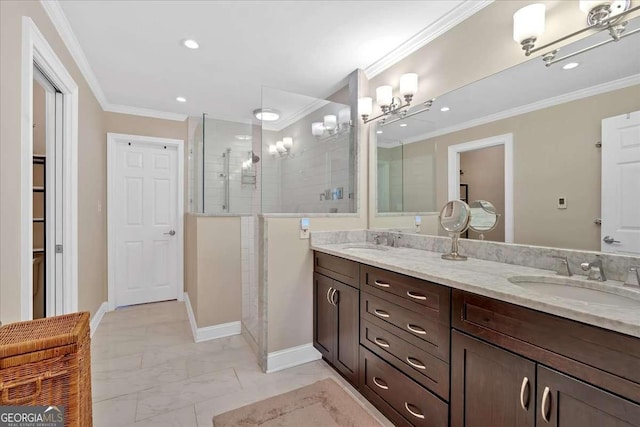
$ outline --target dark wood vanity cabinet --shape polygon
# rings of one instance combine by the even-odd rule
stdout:
[[[314,346],[322,355],[331,364],[346,378],[353,384],[357,386],[359,375],[358,369],[359,363],[359,293],[358,289],[323,275],[316,272],[314,276],[314,300],[313,311],[314,333]],[[322,258],[324,254],[315,254],[316,258]],[[345,263],[339,263],[339,267],[344,267]]]
[[[640,339],[523,307],[317,252],[314,256],[314,345],[326,359],[393,423],[400,426],[471,427],[640,427]]]

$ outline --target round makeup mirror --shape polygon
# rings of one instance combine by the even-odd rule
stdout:
[[[448,231],[452,239],[452,247],[450,253],[442,255],[442,258],[448,260],[460,261],[468,259],[458,253],[458,241],[460,234],[466,231],[469,226],[470,218],[470,207],[464,202],[460,200],[452,200],[445,204],[440,214],[440,224],[444,230]]]
[[[480,234],[480,239],[484,240],[484,233],[491,231],[497,226],[500,215],[493,204],[484,200],[478,200],[473,202],[469,205],[470,211],[470,216],[469,229],[470,229]]]

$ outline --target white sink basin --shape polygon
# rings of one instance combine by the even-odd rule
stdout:
[[[640,308],[640,292],[617,285],[607,284],[607,282],[590,281],[560,276],[517,276],[507,279],[512,283],[523,288],[549,295],[551,296],[594,304],[619,307]]]
[[[343,248],[344,250],[357,251],[388,251],[390,248],[387,246],[371,244],[363,243],[361,244],[351,244]]]

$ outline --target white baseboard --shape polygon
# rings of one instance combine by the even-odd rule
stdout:
[[[184,299],[193,336],[196,343],[229,336],[241,334],[241,322],[237,321],[200,328],[198,328],[191,304],[189,298],[188,293],[184,292]]]
[[[107,302],[103,302],[98,309],[94,315],[90,322],[90,335],[92,338],[99,325],[104,315],[108,310],[109,307]]]
[[[286,349],[274,352],[268,354],[267,359],[267,367],[266,372],[271,373],[320,359],[322,355],[314,348],[312,343],[306,344]]]

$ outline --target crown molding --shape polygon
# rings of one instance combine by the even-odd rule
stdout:
[[[479,0],[477,1],[465,1],[460,4],[438,19],[405,42],[383,57],[364,69],[367,78],[371,79],[385,70],[413,53],[466,19],[473,15],[493,2],[495,0]]]
[[[404,144],[419,142],[428,139],[496,121],[520,115],[573,101],[640,84],[640,74],[635,74],[627,77],[571,92],[507,110],[479,118],[468,121],[432,132],[426,133],[403,141]]]
[[[132,115],[160,119],[178,121],[184,121],[188,118],[188,114],[182,114],[155,110],[123,105],[108,104],[104,110],[104,111],[108,112]]]
[[[42,6],[55,27],[68,50],[101,107],[105,111],[169,120],[184,121],[187,115],[128,106],[110,104],[95,74],[92,69],[82,48],[58,0],[39,0]]]

